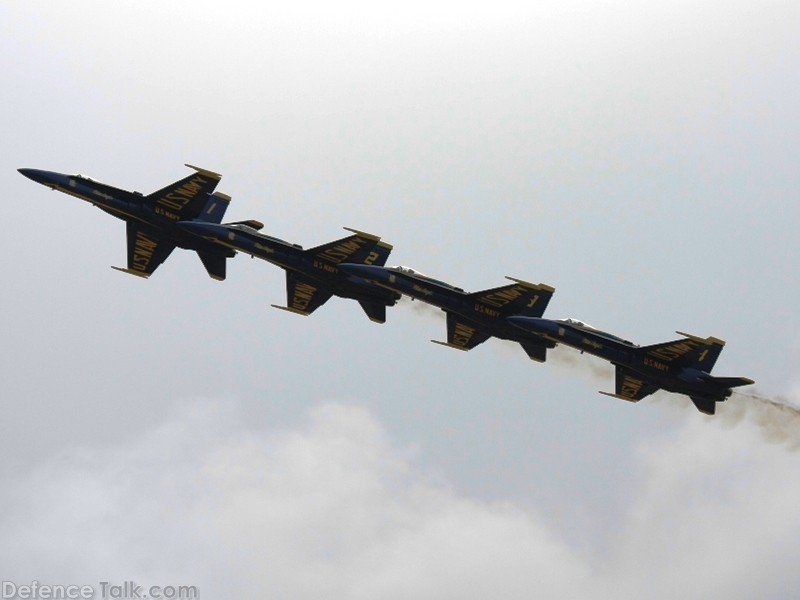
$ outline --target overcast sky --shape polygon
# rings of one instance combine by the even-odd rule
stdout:
[[[727,340],[714,374],[751,377],[758,383],[742,392],[800,407],[798,156],[800,152],[800,4],[770,1],[489,3],[338,3],[336,10],[315,3],[181,2],[11,1],[0,4],[1,174],[6,189],[0,361],[0,580],[56,584],[136,581],[145,585],[197,585],[203,598],[781,598],[800,593],[795,557],[800,553],[800,420],[795,411],[736,395],[706,418],[684,397],[661,393],[634,405],[597,394],[614,388],[612,367],[568,349],[557,349],[545,365],[532,363],[518,346],[492,339],[467,354],[429,343],[447,335],[441,312],[408,300],[389,310],[386,324],[371,324],[356,303],[335,298],[308,318],[269,308],[285,302],[285,275],[278,267],[240,255],[229,262],[226,282],[211,281],[195,254],[177,250],[146,282],[109,269],[126,261],[124,223],[78,200],[39,186],[15,172],[22,166],[84,175],[147,194],[188,174],[187,162],[224,174],[218,189],[233,196],[227,220],[260,219],[265,233],[309,247],[342,237],[345,225],[374,233],[395,246],[389,264],[404,264],[471,291],[498,286],[507,275],[556,287],[546,317],[576,317],[644,345],[676,338],[676,330]]]

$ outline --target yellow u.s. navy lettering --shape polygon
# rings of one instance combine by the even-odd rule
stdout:
[[[365,241],[357,237],[325,249],[319,253],[318,257],[336,263],[342,262],[360,249],[364,245]]]
[[[476,330],[473,328],[461,323],[456,323],[452,337],[452,344],[457,346],[464,347],[468,345]]]
[[[199,176],[195,176],[188,182],[176,189],[168,193],[157,201],[158,203],[174,210],[180,210],[186,206],[197,194],[201,190],[203,185],[207,183],[207,180]]]
[[[292,301],[292,307],[298,310],[305,311],[313,298],[313,296],[316,292],[318,288],[306,283],[299,283],[294,287],[294,291]]]
[[[494,307],[500,308],[518,299],[523,293],[521,286],[513,286],[502,290],[499,290],[481,297],[482,301]]]
[[[138,232],[134,246],[134,252],[132,258],[132,268],[139,271],[146,272],[153,255],[157,247],[158,243],[141,232]]]

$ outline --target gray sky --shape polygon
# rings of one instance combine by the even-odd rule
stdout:
[[[224,174],[219,189],[233,196],[227,219],[258,218],[269,234],[310,247],[343,236],[343,225],[376,233],[395,246],[390,264],[406,264],[471,291],[501,285],[506,274],[557,288],[547,316],[574,316],[645,345],[674,338],[675,329],[728,340],[714,373],[753,377],[756,393],[800,406],[800,344],[797,340],[800,118],[800,7],[784,2],[565,2],[526,6],[521,3],[404,3],[403,8],[341,2],[335,10],[310,3],[78,2],[9,2],[0,5],[1,165],[7,191],[1,359],[0,580],[59,584],[133,580],[148,585],[197,584],[203,598],[606,598],[784,598],[800,592],[794,558],[800,550],[800,431],[795,413],[736,397],[705,418],[685,398],[661,393],[634,405],[596,394],[614,389],[612,368],[564,348],[543,365],[530,362],[519,347],[492,339],[467,354],[428,343],[446,336],[441,313],[407,300],[390,310],[386,325],[370,324],[357,304],[335,298],[308,319],[268,308],[286,299],[283,271],[242,255],[229,262],[226,282],[211,281],[195,255],[178,251],[146,282],[108,269],[125,261],[124,224],[90,206],[32,183],[15,172],[20,166],[83,174],[147,194],[187,174],[186,162]]]

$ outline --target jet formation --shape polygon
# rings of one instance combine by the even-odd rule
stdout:
[[[212,279],[225,280],[227,259],[241,252],[277,265],[286,271],[287,306],[272,306],[300,315],[309,315],[334,296],[356,300],[372,322],[385,323],[387,307],[393,306],[404,295],[440,308],[447,316],[447,341],[431,341],[467,352],[493,336],[519,343],[532,361],[546,362],[547,350],[561,344],[608,360],[616,368],[616,391],[600,393],[635,403],[661,389],[688,396],[700,412],[713,416],[717,403],[728,399],[734,388],[755,383],[750,378],[711,376],[711,372],[726,342],[714,337],[703,338],[679,332],[680,339],[643,347],[573,319],[546,320],[543,316],[555,290],[552,286],[509,277],[510,284],[471,293],[407,267],[385,265],[393,247],[373,234],[346,228],[352,235],[308,249],[259,232],[264,225],[255,219],[221,223],[232,198],[214,190],[222,177],[217,173],[187,164],[195,172],[149,195],[123,190],[81,175],[71,175],[22,167],[19,172],[33,181],[81,199],[126,222],[127,246],[127,267],[114,269],[147,279],[176,247],[195,251]]]

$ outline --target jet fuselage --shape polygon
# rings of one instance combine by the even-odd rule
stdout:
[[[264,260],[289,271],[301,273],[323,284],[332,290],[335,295],[351,299],[372,298],[383,301],[390,306],[396,303],[399,296],[383,289],[376,289],[363,280],[352,277],[338,268],[338,264],[366,244],[366,240],[362,240],[356,236],[338,246],[329,247],[316,254],[309,253],[302,246],[263,234],[252,227],[242,224],[219,224],[191,222],[178,224],[184,230],[209,241]]]
[[[202,186],[210,183],[210,179],[200,171],[180,187],[165,194],[154,202],[146,202],[143,194],[120,189],[81,175],[71,175],[36,169],[19,169],[20,173],[32,180],[45,186],[88,202],[106,213],[128,222],[136,222],[161,231],[168,232],[171,240],[177,246],[188,250],[213,249],[213,245],[185,232],[174,226],[183,218],[174,211],[179,210],[195,198]],[[229,258],[232,253],[225,253]]]
[[[744,385],[753,381],[743,378],[717,378],[711,375],[710,371],[724,342],[715,338],[702,338],[686,335],[685,339],[642,347],[573,319],[558,320],[511,316],[508,321],[518,327],[541,336],[558,344],[563,344],[609,361],[616,366],[637,373],[648,383],[672,392],[721,402],[731,394],[731,385]],[[708,371],[699,367],[708,356]],[[639,390],[623,390],[623,396],[629,391],[633,397]],[[630,385],[639,385],[632,380]]]
[[[342,270],[369,281],[380,287],[417,299],[437,307],[446,312],[455,314],[472,325],[490,332],[493,336],[503,339],[523,343],[543,344],[541,338],[523,331],[509,324],[505,319],[504,308],[509,304],[522,298],[525,292],[533,293],[528,305],[533,306],[538,300],[535,290],[540,289],[545,293],[551,294],[553,289],[548,286],[530,284],[516,280],[519,286],[510,286],[506,289],[489,290],[485,293],[467,294],[463,289],[429,277],[406,267],[386,267],[347,264],[341,266]]]

